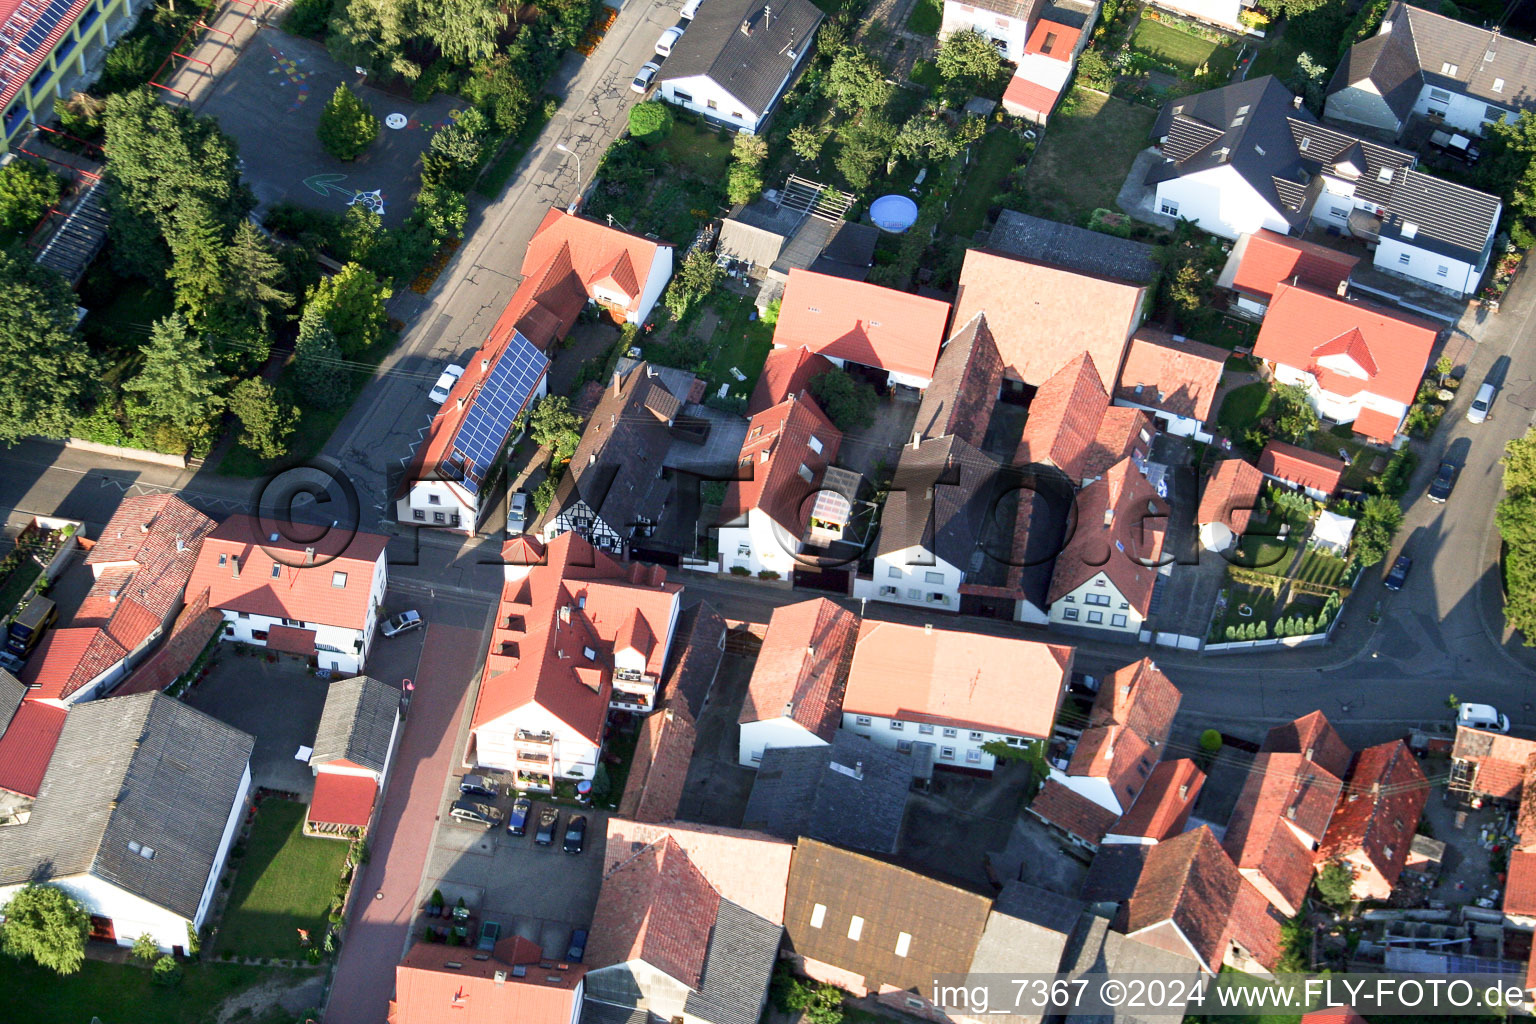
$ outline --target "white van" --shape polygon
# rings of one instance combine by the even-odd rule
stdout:
[[[1501,714],[1492,706],[1484,704],[1462,703],[1458,707],[1457,721],[1458,725],[1470,728],[1505,733],[1509,732],[1510,724],[1508,717]]]
[[[1466,417],[1470,423],[1479,424],[1485,421],[1494,398],[1495,390],[1493,385],[1485,382],[1479,389]]]
[[[691,20],[695,17],[702,0],[686,0],[681,10],[680,15],[683,19]]]

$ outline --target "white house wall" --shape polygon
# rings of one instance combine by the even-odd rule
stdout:
[[[659,246],[656,251],[642,293],[639,305],[628,317],[629,322],[639,324],[644,322],[660,297],[673,272],[673,249],[668,246]],[[541,395],[547,388],[547,374],[540,386]]]
[[[1101,572],[1051,605],[1050,618],[1051,624],[1061,624],[1134,635],[1140,631],[1143,615],[1125,600],[1105,573]],[[1108,605],[1086,603],[1089,595],[1108,596]],[[1078,613],[1074,619],[1070,615],[1071,610]],[[1093,615],[1098,615],[1101,621],[1093,621]],[[1095,585],[1101,580],[1105,583],[1101,586]]]
[[[762,112],[752,111],[740,100],[733,96],[708,76],[699,75],[663,82],[659,91],[666,101],[693,111],[713,120],[722,122],[751,132],[756,130],[762,118]]]
[[[397,521],[402,524],[446,529],[473,536],[477,520],[478,506],[474,496],[456,482],[445,480],[419,480],[412,484],[407,494],[397,501]],[[453,515],[459,516],[459,525],[453,525]]]
[[[964,580],[964,572],[919,547],[914,547],[875,558],[872,580],[856,579],[854,596],[909,606],[952,611],[959,611],[959,588]],[[928,561],[933,564],[909,564]]]
[[[1108,779],[1096,776],[1078,775],[1071,775],[1053,767],[1050,771],[1050,779],[1078,795],[1116,814],[1123,814],[1128,808],[1122,807]]]
[[[1476,290],[1481,278],[1481,269],[1475,265],[1408,245],[1397,239],[1384,237],[1380,240],[1373,261],[1377,268],[1421,281],[1434,287],[1449,290],[1464,296]]]
[[[1272,377],[1280,384],[1299,384],[1306,388],[1310,403],[1319,416],[1341,423],[1352,423],[1363,409],[1367,408],[1399,420],[1408,412],[1408,405],[1368,392],[1359,392],[1351,396],[1342,396],[1334,393],[1322,391],[1313,374],[1284,364],[1275,364]]]
[[[194,928],[201,928],[205,920],[215,892],[216,885],[222,873],[228,853],[243,816],[252,779],[248,760],[243,769],[239,788],[228,815],[217,853],[200,899],[196,917],[193,923]]]
[[[1156,421],[1161,432],[1180,437],[1191,438],[1202,443],[1211,443],[1214,437],[1205,430],[1203,422],[1197,419],[1171,413],[1155,407],[1116,397],[1112,403],[1117,406],[1134,408],[1144,411]]]
[[[516,733],[520,730],[534,734],[549,733],[553,736],[552,769],[556,777],[591,778],[595,770],[599,753],[598,746],[543,707],[529,703],[475,729],[477,764],[514,772],[518,769]]]
[[[932,379],[931,372],[926,375],[908,374],[892,370],[887,373],[887,383],[892,386],[900,385],[922,390],[930,386]]]
[[[742,723],[739,730],[738,763],[745,767],[757,768],[764,753],[770,747],[824,747],[828,743],[789,717],[777,717],[756,722]]]
[[[142,934],[149,933],[163,952],[170,952],[174,946],[186,947],[188,919],[156,905],[93,875],[83,874],[60,878],[49,879],[47,883],[59,887],[84,906],[91,915],[111,919],[118,946],[130,946]],[[25,883],[0,887],[0,905],[9,900]]]
[[[1445,125],[1475,136],[1486,135],[1485,125],[1495,120],[1505,120],[1509,115],[1509,109],[1482,100],[1436,86],[1424,84],[1413,109],[1420,116],[1440,114]]]
[[[943,4],[943,14],[939,35],[941,39],[956,31],[973,30],[996,42],[1005,43],[1000,51],[1005,59],[1016,64],[1023,58],[1028,39],[1028,23],[1023,19],[1015,18],[984,8],[949,0]]]
[[[761,571],[775,571],[786,579],[799,564],[793,555],[803,546],[799,540],[778,524],[760,508],[748,509],[746,525],[721,528],[718,535],[718,546],[722,571],[728,572],[732,567],[743,566],[755,575]]]
[[[363,637],[361,630],[305,622],[301,628],[314,630],[319,667],[352,675],[359,673],[365,661],[366,647],[360,652],[356,650]],[[282,618],[224,610],[225,628],[221,635],[223,640],[242,642],[264,647],[267,641],[254,638],[254,632],[270,632],[271,627],[286,625]],[[342,653],[318,649],[321,644],[342,649]]]
[[[902,745],[919,742],[931,743],[935,746],[934,764],[989,771],[995,767],[995,758],[981,748],[988,742],[1015,740],[1017,746],[1039,737],[1025,737],[1020,734],[935,725],[843,711],[843,728],[869,739],[889,749],[910,753],[910,746],[904,751]]]
[[[1168,215],[1195,222],[1204,231],[1233,240],[1244,234],[1267,228],[1282,234],[1290,234],[1290,224],[1229,164],[1159,183],[1156,188],[1155,212],[1164,213],[1165,204],[1171,202],[1177,205],[1177,212]]]

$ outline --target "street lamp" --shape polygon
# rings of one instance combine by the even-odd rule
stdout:
[[[577,172],[578,178],[575,196],[568,208],[567,212],[574,214],[581,198],[583,180],[581,170],[581,163],[579,154],[569,148],[563,143],[557,143],[555,149],[575,158],[577,165]]]

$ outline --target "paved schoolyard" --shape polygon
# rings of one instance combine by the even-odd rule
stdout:
[[[187,704],[256,738],[251,760],[252,786],[299,793],[306,801],[313,790],[313,776],[308,764],[295,758],[299,747],[312,745],[330,681],[317,677],[305,664],[293,656],[278,655],[270,662],[265,651],[240,655],[232,643],[220,643],[210,673],[180,698]]]
[[[224,131],[238,141],[244,178],[256,194],[261,211],[286,200],[317,210],[342,213],[357,194],[378,192],[386,225],[400,225],[410,210],[410,198],[420,184],[417,162],[433,131],[468,104],[458,97],[439,95],[423,105],[368,87],[360,77],[331,60],[322,45],[266,27],[255,34],[235,63],[207,93],[199,112],[216,117]],[[394,112],[408,119],[405,128],[381,127],[379,139],[352,163],[336,160],[322,149],[315,134],[322,108],[343,82],[353,89],[381,121]]]
[[[418,887],[431,845],[444,779],[450,770],[481,650],[482,629],[433,623],[426,627],[420,667],[414,675],[415,694],[388,782],[384,803],[370,839],[371,856],[358,885],[325,1016],[326,1024],[371,1024],[384,1019],[393,988],[394,970],[410,939],[409,929],[417,903]]]

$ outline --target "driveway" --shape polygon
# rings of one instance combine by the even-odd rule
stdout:
[[[356,886],[354,901],[325,1016],[326,1024],[375,1024],[385,1018],[394,983],[394,969],[410,942],[409,928],[415,914],[419,884],[431,849],[433,832],[440,806],[444,778],[449,774],[482,648],[483,629],[433,623],[426,627],[412,705],[404,727],[379,818],[370,840],[370,860]]]
[[[312,746],[330,681],[318,677],[297,657],[268,654],[255,648],[243,648],[251,653],[238,654],[234,644],[220,643],[210,673],[182,696],[183,702],[227,724],[253,735],[255,742],[251,760],[252,786],[298,793],[307,801],[313,790],[313,774],[307,762],[295,758],[300,747]]]

